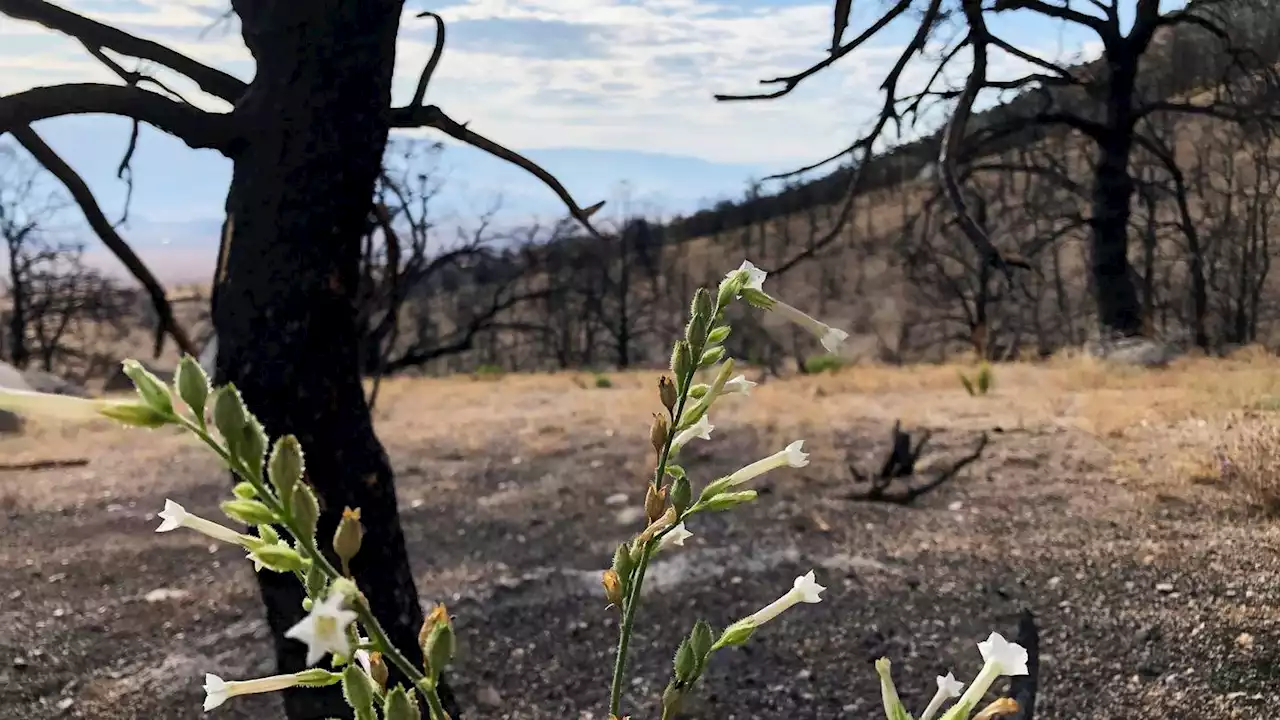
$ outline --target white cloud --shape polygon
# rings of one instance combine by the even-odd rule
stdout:
[[[897,57],[897,45],[874,45],[805,83],[787,98],[768,102],[715,103],[713,92],[756,92],[759,78],[794,72],[821,58],[829,37],[830,8],[828,0],[750,9],[728,0],[470,0],[438,9],[449,24],[449,43],[427,98],[473,129],[514,148],[566,147],[617,148],[689,155],[711,160],[778,165],[808,162],[848,143],[881,104],[877,88]],[[225,6],[220,0],[71,0],[65,5],[102,21],[163,42],[206,63],[249,78],[253,67],[235,29],[205,32]],[[111,77],[73,41],[48,32],[38,52],[9,53],[0,49],[0,93],[69,80],[111,81]],[[394,97],[399,104],[408,100],[431,49],[433,23],[406,9],[399,42]],[[6,22],[0,29],[0,48],[21,35],[23,48],[31,47],[36,30],[30,24]],[[904,76],[906,88],[924,81],[929,69],[918,62]],[[1020,62],[993,55],[1001,73],[1025,70]],[[206,98],[200,105],[225,111],[225,104]]]

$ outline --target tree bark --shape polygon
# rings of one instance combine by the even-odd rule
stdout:
[[[235,383],[272,436],[295,433],[307,454],[307,478],[322,500],[319,539],[326,548],[344,506],[360,507],[366,531],[362,549],[351,565],[358,584],[367,591],[374,612],[399,650],[418,661],[417,635],[423,616],[399,522],[393,476],[386,453],[375,434],[361,384],[356,306],[363,235],[388,134],[391,81],[402,1],[396,0],[308,0],[304,2],[233,1],[245,41],[257,63],[256,77],[233,111],[242,144],[233,150],[234,173],[226,204],[230,235],[215,280],[214,322],[219,342],[216,381]],[[264,572],[257,574],[281,673],[303,670],[305,645],[282,636],[302,615],[303,590],[291,575]],[[286,713],[293,720],[351,716],[337,687],[285,692]]]

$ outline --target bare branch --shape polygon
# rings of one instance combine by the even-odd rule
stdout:
[[[586,208],[580,207],[565,187],[550,173],[524,156],[474,132],[446,115],[437,105],[399,107],[392,110],[391,126],[399,128],[418,127],[433,127],[454,138],[526,170],[552,189],[568,208],[571,215],[579,222],[597,239],[604,239],[590,222],[590,217],[605,205],[602,201]]]
[[[143,39],[90,19],[43,0],[0,0],[0,13],[15,19],[34,22],[55,31],[74,37],[90,48],[106,48],[118,53],[154,62],[188,77],[207,93],[233,103],[241,96],[247,87],[246,83],[229,74],[206,65],[153,41]]]
[[[0,132],[12,132],[44,119],[81,114],[107,114],[132,118],[149,124],[180,139],[193,149],[213,149],[228,153],[234,136],[230,115],[211,113],[169,99],[159,94],[138,88],[92,83],[73,83],[60,85],[40,87],[0,97]]]
[[[67,163],[29,127],[10,130],[16,140],[46,169],[64,185],[82,211],[91,227],[103,242],[143,286],[150,296],[159,319],[154,355],[159,356],[162,349],[164,333],[170,334],[184,353],[195,356],[200,353],[183,329],[177,324],[163,287],[129,245],[116,231],[101,210],[86,183]]]
[[[1105,40],[1113,37],[1118,30],[1113,31],[1106,20],[1064,6],[1052,5],[1042,0],[997,0],[991,9],[997,12],[1027,9],[1049,17],[1068,21],[1091,28]]]
[[[419,13],[417,17],[430,17],[435,21],[436,27],[435,43],[430,57],[421,75],[409,106],[420,106],[423,102],[430,81],[441,58],[444,48],[446,31],[443,18],[434,12],[427,11]]]
[[[899,0],[896,4],[861,34],[849,42],[832,50],[828,57],[797,74],[759,81],[763,85],[784,85],[779,90],[767,93],[739,95],[725,94],[714,95],[717,101],[734,101],[774,99],[786,95],[795,89],[801,82],[828,67],[860,47],[886,26],[906,12],[912,4],[911,0]],[[843,28],[840,28],[837,35],[843,34]]]
[[[971,217],[957,176],[955,155],[964,141],[965,131],[975,99],[987,80],[987,49],[990,36],[986,26],[980,0],[963,0],[962,6],[970,28],[970,44],[973,50],[973,67],[955,111],[948,124],[939,158],[939,165],[944,186],[949,199],[955,208],[960,228],[979,252],[984,261],[1003,271],[1011,283],[1013,282],[1011,266],[995,247],[986,233]]]

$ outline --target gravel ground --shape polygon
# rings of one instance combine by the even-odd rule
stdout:
[[[849,501],[852,480],[838,456],[816,454],[810,467],[769,477],[759,502],[731,513],[699,517],[690,524],[697,537],[653,565],[638,629],[627,706],[635,719],[652,718],[677,640],[697,616],[721,627],[769,602],[811,567],[828,590],[822,603],[793,609],[741,647],[717,655],[686,715],[690,720],[881,718],[873,659],[888,655],[908,707],[922,708],[937,673],[970,678],[981,663],[975,645],[994,629],[1012,636],[1020,609],[1031,608],[1042,627],[1042,674],[1038,718],[1271,718],[1280,699],[1277,558],[1280,532],[1209,487],[1163,492],[1114,476],[1112,451],[1089,434],[1055,424],[1000,430],[979,416],[933,424],[935,464],[964,454],[984,428],[992,439],[982,459],[911,507]],[[236,552],[189,533],[151,533],[166,495],[211,518],[226,489],[211,460],[176,438],[163,463],[142,464],[136,438],[113,444],[86,467],[0,475],[0,719],[198,717],[205,670],[230,678],[270,673],[270,650],[251,572]],[[480,445],[384,435],[396,464],[405,525],[424,599],[448,601],[460,634],[462,655],[452,676],[469,718],[603,719],[617,618],[599,594],[598,575],[617,543],[640,528],[635,513],[645,478],[643,429],[575,431],[570,444],[543,453],[499,423]],[[727,421],[713,442],[691,446],[685,465],[702,480],[777,447],[766,431]],[[864,463],[885,450],[888,427],[878,419],[851,417],[837,427],[809,436],[809,448],[831,443]],[[225,719],[279,716],[278,698],[237,698],[216,712]]]

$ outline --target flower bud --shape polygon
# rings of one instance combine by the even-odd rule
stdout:
[[[134,359],[124,360],[122,364],[124,374],[130,378],[144,404],[161,414],[167,416],[173,414],[172,398],[166,385]]]
[[[708,290],[704,287],[699,287],[695,292],[692,304],[692,316],[705,320],[708,327],[716,311],[712,298]],[[699,336],[699,341],[703,338]]]
[[[387,720],[421,720],[421,714],[415,696],[408,694],[402,686],[397,686],[387,693],[383,708],[383,717]]]
[[[233,384],[229,384],[216,390],[213,395],[213,418],[215,426],[229,444],[238,442],[242,430],[246,422],[246,411],[241,396]]]
[[[377,693],[372,681],[357,664],[348,664],[342,674],[342,686],[344,698],[349,706],[353,708],[357,717],[371,718]]]
[[[345,569],[350,560],[359,552],[364,532],[360,520],[360,509],[344,508],[342,516],[334,535],[332,543],[333,550],[340,560]]]
[[[250,553],[250,558],[267,568],[277,572],[289,572],[300,571],[305,567],[302,557],[294,550],[284,545],[264,545]]]
[[[628,543],[622,543],[616,550],[612,566],[612,570],[617,574],[618,578],[622,583],[626,583],[630,578],[636,566]]]
[[[713,631],[710,625],[704,621],[700,620],[695,623],[689,637],[689,644],[698,663],[699,671],[705,666],[706,659],[711,649],[713,642]]]
[[[727,307],[739,294],[742,290],[746,281],[746,273],[740,272],[730,273],[720,284],[718,290],[717,303],[718,307],[723,308]]]
[[[670,495],[671,503],[678,514],[682,514],[689,506],[691,501],[691,487],[690,482],[687,477],[682,475],[676,478],[671,485]]]
[[[248,525],[272,524],[279,520],[273,512],[264,504],[256,500],[238,498],[234,500],[222,502],[220,508],[228,517]]]
[[[1019,709],[1019,705],[1017,701],[1011,698],[1003,697],[994,701],[976,715],[974,716],[973,720],[993,720],[1015,714]]]
[[[674,678],[680,683],[685,684],[692,680],[697,668],[697,661],[689,640],[685,639],[680,645],[674,658],[673,669]]]
[[[662,403],[669,413],[673,413],[678,399],[676,387],[669,377],[663,375],[659,380],[659,395]]]
[[[319,563],[313,563],[304,577],[304,585],[307,595],[311,597],[319,597],[324,594],[324,590],[327,584],[328,578],[324,571],[323,566]]]
[[[602,583],[606,597],[611,605],[622,609],[624,600],[624,592],[622,582],[618,572],[612,569],[608,569],[603,572],[602,577]]]
[[[293,491],[291,505],[293,519],[299,532],[303,536],[299,538],[305,542],[314,542],[319,515],[319,502],[312,488],[301,482]]]
[[[660,415],[655,413],[653,416],[653,422],[651,426],[650,435],[651,444],[655,452],[660,455],[665,447],[669,436],[669,426],[666,419]]]
[[[375,651],[370,651],[369,656],[370,676],[380,689],[385,690],[389,675],[389,671],[385,663],[382,658],[382,653]]]
[[[277,439],[274,444],[268,464],[269,479],[284,504],[290,505],[292,489],[303,477],[305,470],[305,463],[303,453],[297,438],[290,434]]]
[[[720,361],[725,355],[725,348],[722,346],[716,346],[704,352],[701,357],[699,363],[699,367],[708,367]]]
[[[644,507],[647,521],[651,524],[655,522],[661,517],[666,507],[668,488],[664,486],[660,491],[653,485],[649,483],[644,502]]]
[[[176,368],[174,384],[182,400],[190,409],[202,427],[204,423],[204,413],[210,392],[210,386],[209,379],[197,361],[189,355],[184,355]]]
[[[683,691],[673,683],[665,687],[662,697],[662,704],[663,708],[662,717],[667,718],[675,718],[679,713],[683,699]]]
[[[756,627],[751,624],[740,621],[726,628],[719,639],[713,646],[712,650],[721,648],[745,644],[750,637],[754,632]]]
[[[708,336],[708,342],[712,344],[721,344],[730,335],[731,329],[729,325],[722,325],[711,330]]]
[[[261,480],[263,463],[266,452],[268,439],[264,428],[256,418],[249,416],[240,434],[239,442],[234,445],[236,455],[254,479]]]
[[[238,498],[249,500],[254,500],[259,496],[256,488],[251,483],[242,481],[236,484],[233,488],[233,494]]]
[[[425,668],[432,683],[452,660],[456,647],[456,638],[445,605],[439,603],[426,617],[419,635],[419,641],[423,655]]]
[[[111,404],[100,407],[97,411],[100,415],[128,426],[153,429],[165,426],[171,421],[171,416],[161,413],[146,405],[120,404]]]
[[[727,493],[721,493],[702,503],[703,509],[710,511],[722,511],[727,510],[736,506],[756,499],[757,495],[757,491],[753,490]]]
[[[692,367],[691,349],[687,339],[676,342],[671,359],[671,368],[676,377],[676,381],[681,387],[688,380]]]

